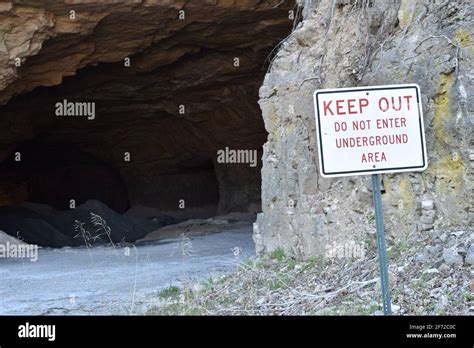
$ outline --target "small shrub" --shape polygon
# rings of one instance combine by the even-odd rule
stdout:
[[[268,254],[269,258],[277,261],[281,261],[286,258],[284,250],[280,248],[279,248],[273,251]]]
[[[170,286],[163,289],[159,292],[159,297],[165,299],[175,297],[180,293],[180,291],[179,287],[175,286]]]

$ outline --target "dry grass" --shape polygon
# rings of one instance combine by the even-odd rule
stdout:
[[[216,279],[210,279],[204,283],[185,286],[162,302],[160,306],[152,308],[147,314],[178,315],[381,315],[380,292],[378,282],[378,263],[375,251],[372,246],[363,259],[329,259],[315,258],[305,261],[299,262],[285,256],[282,251],[277,251],[261,258],[250,259],[239,265],[237,271],[232,274]],[[389,249],[392,295],[392,302],[397,314],[472,314],[469,310],[473,299],[469,266],[441,267],[439,273],[426,272],[436,260],[430,259],[422,262],[417,260],[417,254],[425,245],[415,241],[393,244]]]

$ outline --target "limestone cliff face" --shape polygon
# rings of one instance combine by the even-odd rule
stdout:
[[[281,247],[289,253],[301,257],[325,252],[325,246],[334,241],[363,240],[365,234],[374,230],[370,184],[370,177],[353,177],[342,179],[325,179],[319,176],[312,92],[316,89],[404,83],[417,83],[421,88],[429,161],[429,168],[423,173],[383,175],[385,220],[388,232],[397,239],[418,231],[428,238],[432,228],[455,226],[460,227],[472,226],[473,212],[473,98],[474,19],[472,2],[466,1],[446,2],[419,1],[305,1],[304,20],[281,46],[278,54],[260,89],[260,104],[268,136],[264,149],[262,176],[262,210],[254,229],[254,237],[259,252],[269,251]]]

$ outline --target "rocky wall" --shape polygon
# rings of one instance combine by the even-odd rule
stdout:
[[[324,1],[301,1],[305,18],[288,39],[279,46],[279,51],[260,89],[260,102],[266,129],[269,135],[264,147],[262,177],[262,211],[254,227],[254,237],[258,252],[266,252],[281,248],[291,255],[304,258],[313,255],[323,255],[331,243],[351,240],[362,241],[374,231],[370,176],[357,176],[340,179],[325,179],[319,175],[314,112],[312,94],[317,89],[390,84],[417,83],[421,89],[429,166],[423,173],[390,174],[382,176],[384,192],[383,199],[386,229],[389,239],[402,239],[412,233],[420,233],[421,238],[429,238],[433,230],[440,228],[462,228],[471,226],[474,213],[472,187],[473,147],[473,66],[474,44],[473,5],[468,1]]]

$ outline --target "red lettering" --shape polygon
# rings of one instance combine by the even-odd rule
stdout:
[[[323,101],[323,112],[325,116],[330,115],[348,115],[348,114],[352,115],[360,113],[361,115],[364,111],[364,108],[368,107],[369,103],[369,100],[365,98],[360,98],[357,103],[357,99],[350,99],[344,100],[344,99]],[[331,105],[333,101],[335,102],[335,111]]]
[[[361,113],[363,112],[363,108],[368,106],[369,104],[368,99],[364,98],[360,98],[362,99],[359,99],[359,112]]]
[[[336,103],[337,114],[340,115],[345,115],[346,113],[342,111],[343,107],[342,102],[344,102],[344,100],[337,100]]]
[[[351,114],[355,114],[358,113],[354,110],[355,111],[350,111],[352,110],[356,107],[355,106],[354,104],[356,100],[354,99],[350,99],[346,102],[348,102],[348,113]]]
[[[379,108],[382,112],[386,112],[389,108],[389,103],[387,99],[388,98],[383,97],[381,99],[380,97],[378,104]],[[382,106],[382,101],[384,101],[385,105],[386,106]]]
[[[376,152],[374,153],[366,153],[368,154],[363,153],[362,156],[361,163],[378,162],[380,162],[387,161],[386,156],[384,152]]]
[[[391,97],[392,105],[393,110],[396,111],[400,111],[402,107],[402,99],[400,95],[398,98],[398,105],[399,106],[395,107],[395,97]]]
[[[406,98],[407,104],[407,109],[410,110],[410,98],[412,98],[411,94],[410,96],[404,96],[405,100]]]
[[[376,120],[376,124],[378,129],[391,128],[399,128],[406,127],[406,118],[402,117],[400,118],[396,118],[378,119]]]
[[[330,108],[330,104],[332,103],[332,100],[328,102],[326,101],[323,102],[323,108],[325,117],[327,115],[327,111],[328,111],[332,114],[330,115],[334,115],[334,114]]]

